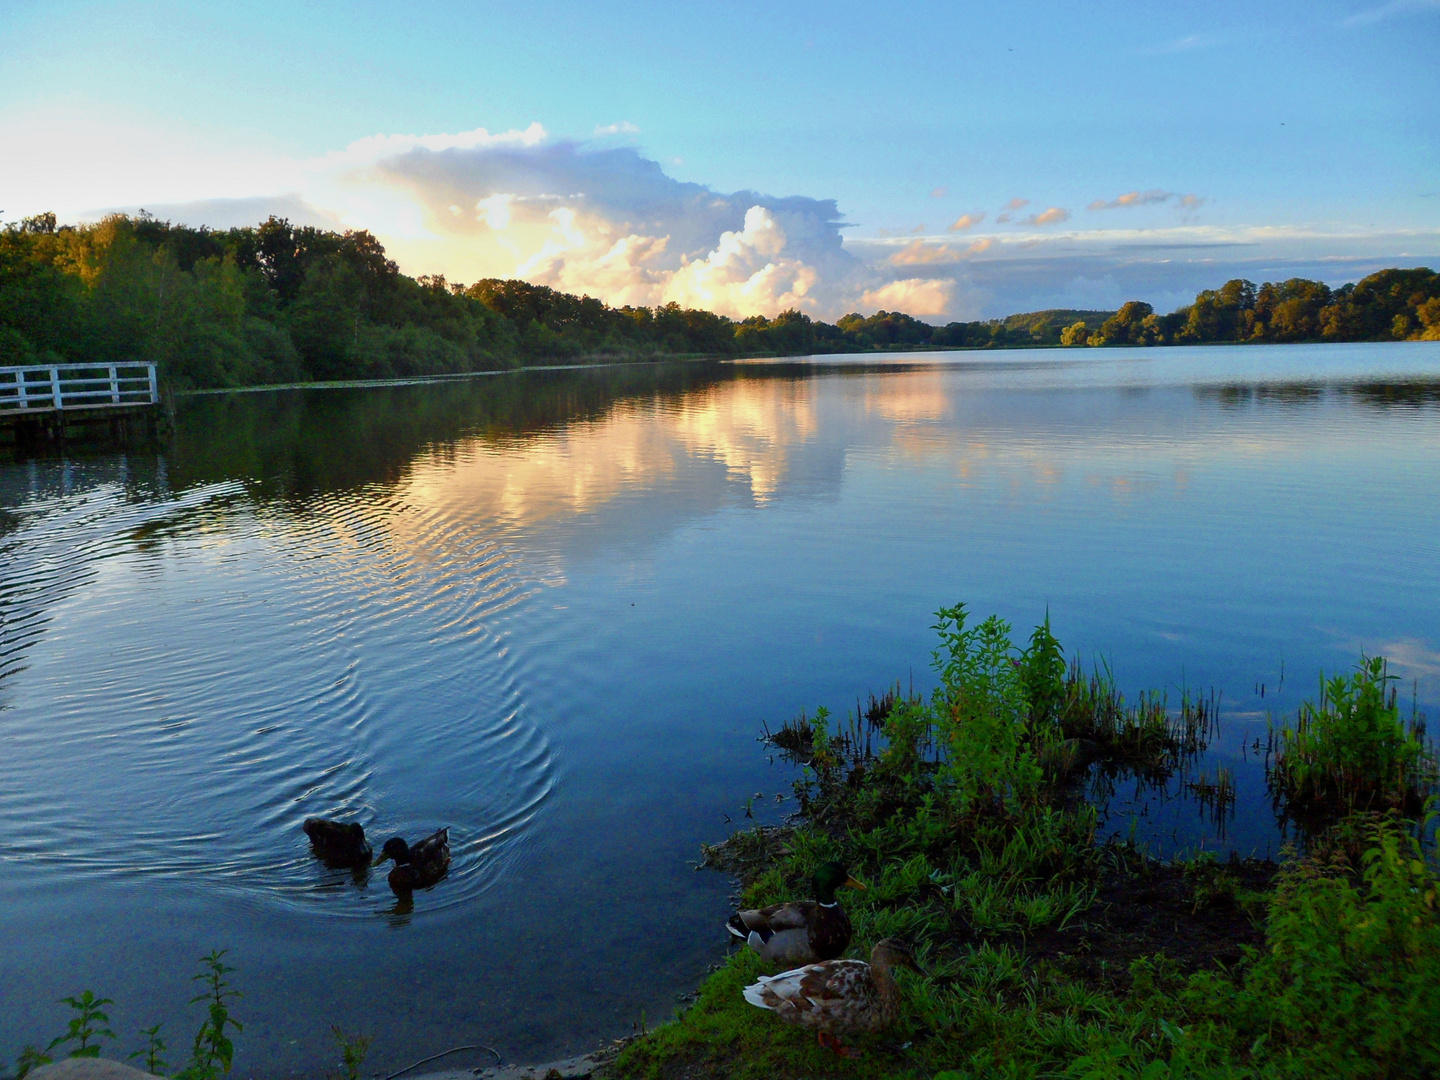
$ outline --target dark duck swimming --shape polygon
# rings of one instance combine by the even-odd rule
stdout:
[[[310,840],[315,854],[324,862],[333,867],[360,868],[369,867],[373,849],[366,839],[363,827],[357,823],[347,823],[312,816],[304,821],[302,828]]]
[[[385,842],[374,864],[378,865],[388,859],[394,860],[395,865],[386,878],[397,896],[406,896],[414,890],[433,886],[446,875],[450,862],[447,826],[411,846],[402,837],[393,837]]]

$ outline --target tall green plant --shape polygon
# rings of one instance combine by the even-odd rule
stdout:
[[[1393,808],[1416,812],[1436,780],[1436,759],[1417,718],[1407,725],[1402,719],[1384,657],[1364,658],[1354,674],[1322,680],[1318,703],[1304,702],[1294,727],[1279,731],[1279,752],[1270,780],[1277,800],[1292,817],[1336,818],[1350,811]]]
[[[943,772],[957,809],[964,814],[978,801],[999,801],[1012,808],[1031,801],[1043,778],[1035,754],[1027,676],[1045,693],[1050,672],[1048,629],[1040,636],[1038,649],[1019,655],[1010,637],[1010,624],[993,614],[975,627],[968,626],[964,604],[938,610],[934,628],[942,643],[932,658],[941,682],[932,701],[941,741],[947,751]]]
[[[100,1042],[105,1039],[115,1040],[118,1036],[108,1027],[109,1017],[102,1007],[113,1003],[113,999],[96,997],[91,990],[85,990],[80,996],[62,998],[61,1003],[68,1005],[74,1013],[69,1022],[66,1033],[54,1039],[47,1047],[47,1053],[66,1044],[73,1044],[67,1055],[72,1058],[99,1057]]]
[[[214,950],[200,959],[201,971],[192,979],[206,984],[205,991],[191,999],[192,1003],[204,1003],[207,1007],[206,1017],[195,1037],[190,1063],[177,1075],[183,1080],[213,1080],[229,1072],[233,1062],[234,1046],[228,1034],[229,1029],[243,1031],[242,1025],[229,1014],[229,1003],[243,995],[225,978],[236,969],[222,962],[227,950]]]

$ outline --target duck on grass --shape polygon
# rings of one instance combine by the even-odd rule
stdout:
[[[727,923],[728,933],[745,943],[765,960],[777,963],[809,963],[833,959],[843,954],[851,940],[852,924],[835,896],[841,886],[863,890],[867,887],[852,877],[839,862],[827,861],[817,868],[812,878],[815,900],[783,903],[762,908],[738,911]]]

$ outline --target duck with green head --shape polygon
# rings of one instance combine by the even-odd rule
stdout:
[[[386,879],[397,896],[406,897],[415,890],[432,886],[444,877],[450,865],[450,855],[447,826],[409,846],[402,837],[393,837],[384,843],[381,854],[375,859],[375,866],[388,859],[393,859],[395,864]]]
[[[843,887],[866,889],[840,863],[831,861],[820,865],[812,878],[815,901],[792,902],[764,908],[740,911],[726,923],[729,933],[747,944],[765,960],[776,963],[801,964],[833,959],[843,954],[850,941],[852,929],[849,918],[836,898],[836,891]]]

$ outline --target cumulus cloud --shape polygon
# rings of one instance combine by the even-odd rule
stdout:
[[[935,245],[916,240],[889,257],[887,261],[893,265],[919,265],[936,263],[953,262],[957,257],[956,253],[946,244]]]
[[[572,292],[593,294],[613,304],[656,305],[672,301],[740,317],[794,307],[818,315],[832,315],[874,282],[876,276],[844,249],[835,201],[795,196],[778,198],[753,192],[718,193],[702,185],[677,181],[633,148],[600,147],[533,136],[529,130],[500,136],[410,138],[372,142],[370,158],[350,148],[340,156],[345,165],[329,176],[327,194],[343,220],[367,224],[390,205],[382,237],[404,266],[422,266],[456,280],[513,276]]]
[[[1135,207],[1163,203],[1175,197],[1174,193],[1158,189],[1153,189],[1143,192],[1137,190],[1125,193],[1112,200],[1096,199],[1086,208],[1092,211]]]
[[[878,288],[866,291],[860,298],[861,305],[878,309],[899,311],[918,316],[944,316],[949,310],[955,282],[948,279],[927,279],[913,278],[895,281]]]
[[[603,137],[621,134],[640,134],[640,128],[629,121],[622,121],[607,125],[597,126],[593,133],[595,137]]]
[[[1065,222],[1071,217],[1070,212],[1066,209],[1052,206],[1042,212],[1032,215],[1026,219],[1027,223],[1034,225],[1041,226]]]
[[[984,238],[973,243],[965,250],[969,254],[978,254],[990,250],[995,244],[994,238]]]
[[[949,231],[966,231],[983,221],[987,215],[983,212],[965,213],[948,227]]]

